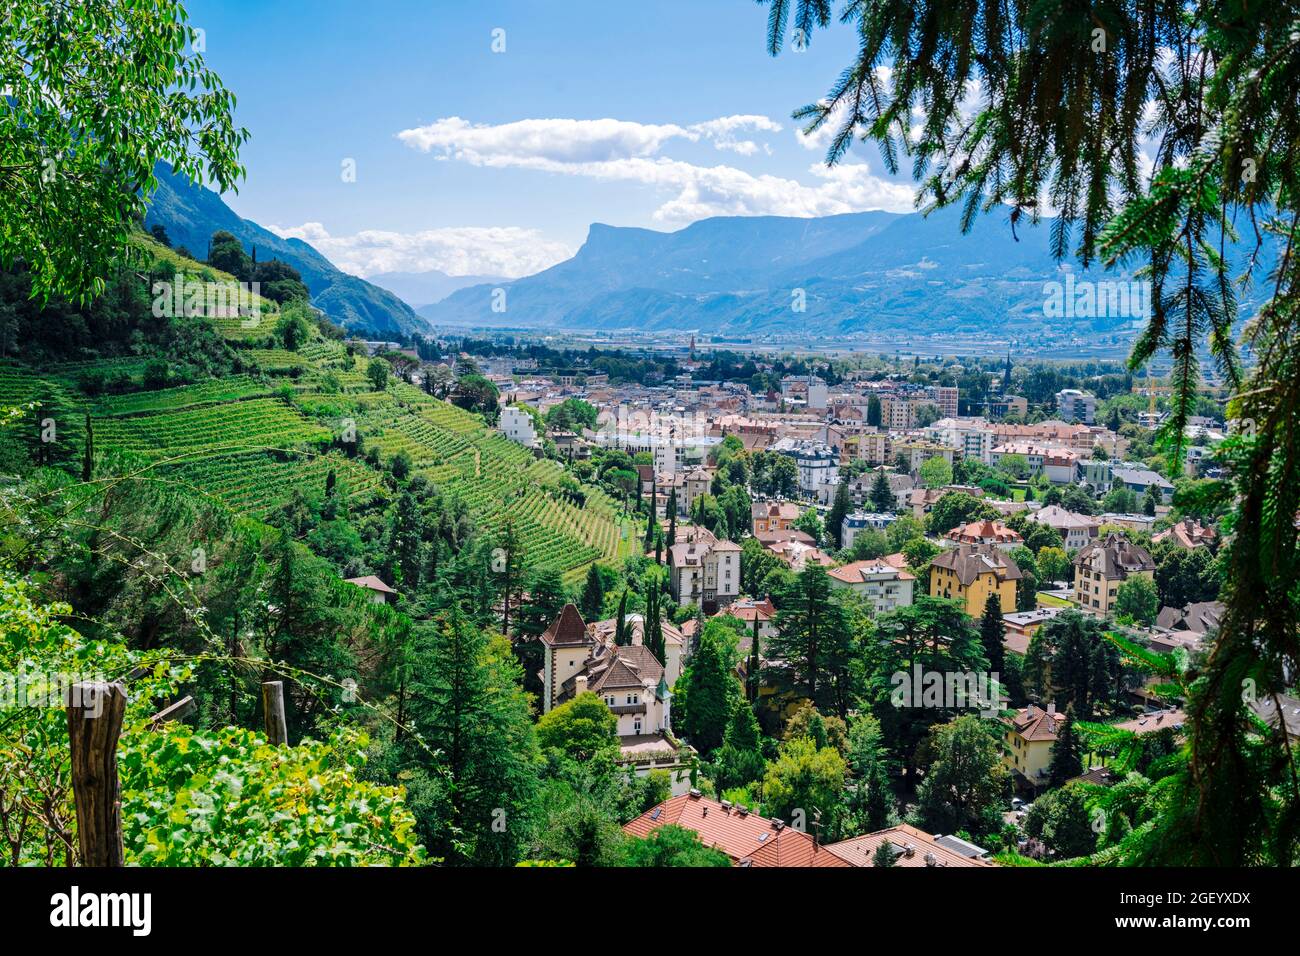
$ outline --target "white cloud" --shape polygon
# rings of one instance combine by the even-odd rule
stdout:
[[[603,181],[639,183],[672,195],[653,213],[656,221],[678,224],[718,215],[762,215],[817,216],[881,208],[904,212],[911,209],[912,189],[873,176],[863,163],[848,164],[829,170],[813,166],[812,173],[821,182],[811,185],[779,176],[757,175],[726,165],[704,167],[659,155],[665,143],[675,139],[712,141],[716,147],[748,155],[758,150],[757,143],[737,136],[742,131],[778,132],[781,127],[766,117],[739,114],[689,126],[643,124],[614,120],[538,119],[495,125],[471,124],[457,116],[398,133],[398,139],[417,149],[481,167],[530,169]]]
[[[293,227],[270,226],[271,231],[284,238],[298,238],[310,243],[342,270],[363,277],[391,271],[419,272],[435,269],[451,275],[491,275],[512,278],[535,273],[570,257],[574,251],[568,244],[546,238],[539,230],[520,227],[449,227],[406,233],[378,230],[365,230],[348,236],[332,236],[320,222],[309,222]]]

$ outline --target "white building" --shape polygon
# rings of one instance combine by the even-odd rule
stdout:
[[[1093,424],[1095,420],[1096,406],[1097,401],[1096,396],[1077,389],[1064,389],[1055,394],[1058,414],[1065,422],[1077,421],[1086,424]]]
[[[671,546],[668,550],[671,590],[674,601],[680,605],[696,603],[710,614],[729,605],[740,593],[740,546],[728,540],[720,541],[707,530],[698,527],[691,530],[687,539]]]
[[[512,406],[507,406],[501,410],[498,426],[498,430],[502,432],[510,440],[529,448],[536,448],[539,444],[533,420],[530,414],[522,409]]]
[[[620,739],[620,763],[641,777],[659,769],[669,772],[674,795],[687,792],[694,753],[671,734],[671,688],[680,675],[685,639],[679,630],[668,622],[662,622],[667,662],[660,662],[644,644],[644,620],[638,615],[627,616],[628,644],[615,644],[616,620],[606,620],[586,626],[575,606],[568,603],[540,639],[544,649],[543,684],[543,707],[544,713],[588,691],[597,695],[616,717],[616,731]]]
[[[927,437],[938,444],[955,448],[962,458],[976,460],[990,465],[992,452],[996,441],[994,433],[985,419],[979,418],[945,418],[937,421],[922,431]]]
[[[1027,520],[1054,528],[1060,533],[1065,548],[1070,551],[1076,551],[1090,544],[1097,536],[1101,523],[1099,519],[1067,510],[1056,505],[1043,507],[1029,514]]]
[[[847,549],[852,547],[859,533],[869,528],[884,530],[897,519],[897,514],[888,512],[879,513],[856,511],[848,514],[844,517],[841,527],[841,547]]]
[[[840,567],[831,569],[827,572],[833,586],[850,589],[865,599],[872,607],[876,614],[882,614],[900,607],[910,606],[914,599],[915,578],[910,572],[893,566],[880,559],[848,563]]]
[[[770,450],[794,459],[798,468],[800,492],[809,497],[815,497],[820,486],[829,483],[829,479],[838,474],[839,457],[826,443],[811,440],[787,438],[775,443]]]

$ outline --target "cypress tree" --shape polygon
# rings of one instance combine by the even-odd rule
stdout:
[[[627,646],[630,642],[627,630],[626,614],[627,598],[627,588],[625,587],[620,598],[616,619],[615,641],[616,645],[623,646]]]
[[[91,417],[88,412],[85,417],[85,428],[86,434],[82,470],[82,483],[88,483],[92,480],[94,456],[94,437]]]
[[[590,566],[579,602],[579,610],[586,621],[593,621],[599,618],[604,599],[604,588],[597,564],[593,563]]]

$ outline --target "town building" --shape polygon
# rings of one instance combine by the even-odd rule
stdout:
[[[845,549],[852,548],[854,543],[861,532],[868,529],[884,530],[897,520],[897,514],[892,512],[872,512],[854,511],[845,515],[841,525],[841,547]]]
[[[767,501],[757,501],[752,504],[751,511],[752,525],[751,532],[756,535],[765,532],[790,530],[802,512],[799,506],[789,502]]]
[[[1176,523],[1166,530],[1153,535],[1152,544],[1158,544],[1168,540],[1181,549],[1190,550],[1200,547],[1212,547],[1218,543],[1218,532],[1211,526],[1204,525],[1195,519],[1188,517]]]
[[[1155,564],[1149,553],[1142,547],[1131,542],[1121,534],[1112,532],[1103,539],[1089,544],[1075,556],[1075,601],[1085,610],[1104,617],[1111,615],[1120,584],[1129,577],[1142,576],[1152,580]]]
[[[1032,704],[1004,719],[1006,748],[1003,757],[1004,764],[1016,777],[1018,782],[1033,788],[1045,786],[1048,781],[1048,772],[1055,743],[1065,718],[1050,702],[1045,709]]]
[[[963,603],[967,614],[978,619],[983,613],[990,594],[998,595],[1002,614],[1016,611],[1016,589],[1022,575],[1017,565],[1005,552],[995,547],[984,545],[976,546],[960,545],[940,553],[932,560],[930,568],[930,596],[957,600]]]
[[[1101,523],[1097,518],[1070,511],[1055,505],[1049,505],[1041,508],[1027,515],[1026,520],[1053,528],[1060,534],[1065,548],[1070,551],[1076,551],[1093,542],[1097,536]]]
[[[1096,407],[1097,400],[1095,395],[1071,388],[1062,390],[1056,393],[1056,405],[1058,414],[1065,422],[1079,422],[1091,425],[1095,421]]]
[[[539,447],[539,442],[532,416],[526,411],[512,404],[501,409],[497,428],[510,440],[531,449]]]
[[[676,543],[667,549],[672,597],[678,605],[699,604],[708,615],[728,606],[740,593],[740,546],[731,541],[719,540],[704,528],[693,528],[687,540]]]
[[[953,529],[944,535],[942,542],[946,547],[957,547],[962,545],[995,547],[1005,551],[1011,551],[1023,544],[1023,539],[1021,535],[1001,522],[993,520],[986,519],[979,521],[971,522]]]
[[[821,485],[827,483],[831,477],[838,474],[839,455],[826,443],[807,439],[783,438],[772,446],[771,451],[791,457],[797,465],[799,477],[798,486],[801,492],[808,497],[814,497]]]
[[[875,614],[880,614],[911,605],[914,599],[915,576],[905,569],[896,568],[879,558],[853,562],[830,569],[827,573],[833,586],[853,591],[862,597],[872,608]]]

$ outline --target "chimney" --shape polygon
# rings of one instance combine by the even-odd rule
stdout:
[[[588,677],[584,674],[578,674],[575,678],[575,696],[585,693],[587,689]]]
[[[1046,713],[1050,716],[1056,714],[1056,709],[1053,700],[1049,700],[1046,705]]]

